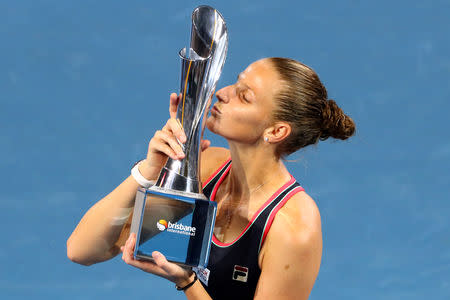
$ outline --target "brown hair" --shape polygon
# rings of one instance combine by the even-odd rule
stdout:
[[[268,59],[278,73],[283,83],[282,89],[276,96],[277,107],[274,112],[273,117],[275,121],[283,121],[288,122],[291,126],[291,133],[277,148],[276,153],[278,157],[283,157],[311,144],[315,144],[320,140],[325,140],[330,137],[343,140],[347,139],[355,133],[355,125],[352,119],[342,111],[335,101],[328,98],[326,89],[315,72],[307,66],[293,59],[273,57]]]

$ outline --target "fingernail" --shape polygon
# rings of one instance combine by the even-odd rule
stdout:
[[[177,137],[176,138],[176,139],[179,145],[182,146],[183,146],[183,145],[186,141],[187,140],[183,139],[183,136],[179,136]]]

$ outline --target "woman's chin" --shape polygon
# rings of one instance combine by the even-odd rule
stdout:
[[[216,131],[216,124],[217,126],[216,120],[213,116],[209,116],[206,121],[206,128],[210,131],[214,133],[218,133]]]

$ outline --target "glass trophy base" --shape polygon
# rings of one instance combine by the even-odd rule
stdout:
[[[131,230],[137,234],[137,238],[134,255],[136,259],[143,259],[152,260],[152,251],[160,251],[170,261],[181,265],[197,267],[206,267],[208,262],[211,241],[215,220],[217,203],[206,199],[204,195],[174,191],[170,191],[154,186],[148,189],[139,188],[137,192]]]

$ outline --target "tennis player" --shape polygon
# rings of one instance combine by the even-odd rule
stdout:
[[[89,265],[107,260],[122,252],[122,259],[128,264],[172,281],[178,289],[183,291],[188,299],[278,299],[308,299],[319,271],[322,252],[321,220],[317,205],[285,167],[282,159],[298,150],[330,137],[345,140],[355,133],[355,123],[338,106],[334,100],[328,99],[327,91],[317,75],[311,68],[297,61],[286,58],[266,58],[253,63],[240,73],[235,84],[223,88],[216,93],[217,102],[213,106],[206,125],[210,131],[225,138],[229,145],[229,149],[210,147],[210,141],[202,141],[201,174],[204,194],[212,201],[217,201],[217,214],[209,261],[207,268],[191,270],[167,261],[162,252],[152,252],[154,262],[133,260],[133,252],[136,241],[136,234],[129,234],[131,215],[137,188],[142,180],[155,180],[168,157],[181,160],[185,156],[178,141],[185,143],[186,137],[176,116],[179,98],[175,93],[170,96],[170,118],[162,129],[155,132],[149,143],[147,156],[137,167],[140,175],[138,179],[131,175],[115,189],[87,211],[67,242],[68,257],[74,262]]]

